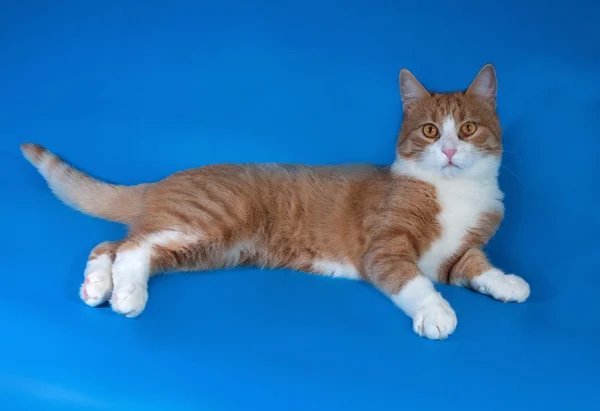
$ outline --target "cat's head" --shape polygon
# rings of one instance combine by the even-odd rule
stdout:
[[[407,166],[448,178],[464,175],[497,172],[502,150],[501,129],[496,111],[496,103],[497,81],[494,67],[489,64],[482,68],[467,90],[461,92],[443,93],[433,93],[426,90],[409,70],[403,69],[400,73],[400,88],[403,104],[404,116],[397,146],[397,153],[400,162]]]

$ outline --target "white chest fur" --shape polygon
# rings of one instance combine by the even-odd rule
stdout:
[[[423,274],[432,280],[436,282],[439,268],[442,264],[456,253],[469,229],[476,227],[482,214],[486,212],[503,211],[502,199],[503,195],[498,186],[496,172],[491,173],[489,177],[481,174],[450,178],[444,178],[409,167],[403,167],[396,171],[417,178],[435,186],[441,211],[437,218],[440,224],[441,230],[440,237],[436,239],[418,261],[418,265]]]
[[[463,238],[471,228],[476,227],[482,214],[491,211],[502,210],[501,193],[496,183],[484,184],[471,181],[457,180],[440,181],[435,184],[441,209],[438,219],[441,227],[441,236],[432,243],[428,251],[421,256],[418,265],[422,272],[432,280],[437,280],[438,271],[441,265],[456,252],[461,245]]]

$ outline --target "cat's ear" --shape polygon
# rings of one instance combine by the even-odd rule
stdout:
[[[400,91],[402,99],[404,106],[406,106],[416,102],[430,95],[428,91],[426,90],[412,73],[406,69],[402,69],[399,75]]]
[[[497,82],[495,69],[492,64],[486,64],[480,71],[469,87],[466,93],[473,96],[495,103],[497,91]]]

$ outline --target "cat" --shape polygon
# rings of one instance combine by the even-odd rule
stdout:
[[[148,277],[166,271],[191,271],[247,265],[291,269],[370,282],[412,319],[414,333],[432,340],[446,339],[457,327],[456,313],[433,285],[433,281],[466,287],[505,302],[524,302],[531,292],[527,282],[492,265],[482,250],[497,229],[504,215],[503,196],[497,181],[502,151],[501,127],[496,109],[497,80],[494,65],[486,64],[465,91],[442,93],[429,92],[408,69],[401,69],[399,79],[403,114],[394,163],[390,166],[341,167],[274,164],[217,164],[178,172],[158,182],[131,186],[114,185],[102,182],[74,168],[38,144],[21,144],[23,155],[37,168],[57,197],[82,213],[129,225],[127,239],[101,243],[91,251],[79,297],[89,306],[97,306],[109,300],[114,311],[132,318],[142,313],[148,300]]]

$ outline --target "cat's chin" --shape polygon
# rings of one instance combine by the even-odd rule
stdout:
[[[443,165],[434,165],[423,163],[417,165],[417,167],[427,174],[446,179],[447,178],[451,178],[458,177],[464,174],[467,170],[462,166],[455,164],[451,163]]]
[[[463,172],[463,169],[459,166],[455,164],[448,164],[444,166],[437,172],[443,177],[450,178],[458,176]]]

